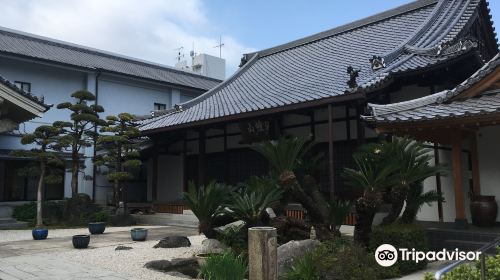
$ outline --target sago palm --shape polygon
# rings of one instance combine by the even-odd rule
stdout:
[[[212,228],[213,222],[216,216],[221,213],[223,206],[228,200],[230,191],[230,187],[215,182],[211,182],[206,186],[202,186],[196,187],[193,182],[189,182],[188,191],[183,193],[183,200],[186,206],[188,206],[199,221],[198,232],[207,234]]]

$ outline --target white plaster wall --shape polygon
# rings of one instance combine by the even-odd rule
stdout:
[[[497,203],[500,203],[500,149],[499,145],[500,141],[500,126],[492,126],[488,127],[480,128],[480,135],[478,139],[478,145],[479,161],[481,192],[484,195],[495,195]],[[497,221],[500,221],[500,213],[497,217]]]
[[[168,202],[175,201],[180,199],[183,191],[183,167],[184,165],[182,156],[162,155],[158,157],[158,174],[157,197],[157,201]]]

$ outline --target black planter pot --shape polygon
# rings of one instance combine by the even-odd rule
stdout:
[[[106,222],[95,222],[93,223],[89,223],[88,226],[89,232],[92,234],[100,234],[104,233],[106,226]]]
[[[88,247],[90,240],[90,235],[74,235],[72,239],[72,241],[74,248],[79,249],[83,249]]]
[[[483,227],[494,226],[497,216],[498,206],[495,200],[495,196],[485,196],[479,195],[474,197],[470,205],[472,223],[477,226]]]

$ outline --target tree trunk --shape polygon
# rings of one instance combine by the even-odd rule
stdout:
[[[390,190],[388,202],[391,204],[391,207],[388,214],[383,218],[382,225],[388,225],[394,223],[397,219],[401,213],[402,210],[407,196],[407,192],[406,189],[401,187],[397,189],[397,187]]]
[[[36,224],[36,228],[39,228],[43,226],[43,203],[42,205],[43,199],[43,192],[44,180],[46,169],[45,162],[42,160],[40,164],[40,171],[41,171],[38,183],[37,192],[37,211]]]
[[[363,246],[368,247],[369,243],[369,237],[371,233],[373,220],[378,209],[377,203],[370,198],[365,195],[356,201],[356,222],[354,232],[354,240]]]
[[[78,177],[79,169],[78,156],[74,154],[72,156],[72,166],[71,170],[72,174],[71,185],[72,193],[72,197],[76,197],[76,196],[78,192]]]
[[[118,180],[114,180],[113,195],[113,202],[115,205],[118,210],[119,206],[120,199],[119,182]]]

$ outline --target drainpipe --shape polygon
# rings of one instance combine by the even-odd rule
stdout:
[[[92,178],[93,182],[92,189],[93,190],[92,195],[92,201],[95,202],[96,184],[96,174],[97,170],[96,166],[93,162],[93,174]],[[95,105],[98,105],[99,81],[99,78],[102,72],[98,71],[95,78]],[[97,139],[94,139],[93,159],[94,158],[96,157],[96,145]],[[97,126],[96,125],[93,132],[97,133]]]

